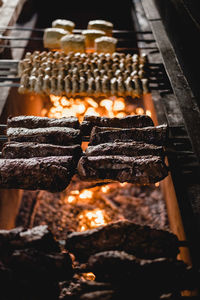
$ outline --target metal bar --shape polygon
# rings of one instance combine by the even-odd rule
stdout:
[[[35,41],[41,41],[44,39],[40,37],[25,37],[27,38],[22,37],[6,36],[0,36],[0,40],[11,40],[22,41],[20,40],[25,41],[30,41],[28,40]]]
[[[0,87],[20,87],[20,84],[18,83],[1,83],[0,81]]]
[[[20,60],[5,59],[0,59],[0,68],[10,68],[14,66],[16,66],[17,68],[19,61]]]
[[[18,77],[0,77],[0,82],[8,82],[6,81],[19,82],[20,80],[20,78]]]
[[[44,32],[45,29],[43,28],[39,28],[23,27],[8,26],[4,27],[6,26],[0,26],[0,30],[6,30],[27,31]],[[128,33],[145,34],[152,34],[152,31],[139,31],[135,32],[132,30],[113,30],[113,33]],[[83,29],[74,29],[73,32],[76,33],[81,33]]]

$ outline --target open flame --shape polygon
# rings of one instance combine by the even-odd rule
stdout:
[[[108,98],[100,98],[94,99],[90,97],[76,98],[67,98],[64,96],[60,96],[50,95],[50,100],[52,105],[48,111],[45,109],[42,110],[42,114],[51,118],[57,118],[73,116],[77,117],[81,122],[85,115],[103,116],[110,117],[116,117],[121,118],[127,115],[143,114],[145,113],[149,115],[152,113],[147,110],[146,113],[142,107],[138,106],[140,102],[134,103],[130,101],[126,101],[123,97],[117,97],[113,96]]]

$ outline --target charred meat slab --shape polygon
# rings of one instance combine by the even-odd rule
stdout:
[[[123,142],[132,141],[138,141],[150,144],[161,145],[165,145],[167,141],[168,134],[168,130],[167,125],[162,125],[153,127],[135,128],[123,129],[115,130],[117,129],[112,130],[108,128],[107,130],[103,129],[103,132],[100,127],[94,127],[91,133],[89,146],[90,145],[95,145],[103,143],[119,141],[125,141]]]
[[[0,187],[10,189],[10,188],[14,189],[43,190],[48,190],[52,192],[56,192],[64,190],[68,185],[73,175],[75,170],[74,161],[72,156],[65,156],[55,157],[50,157],[41,158],[19,159],[0,159]]]
[[[14,117],[9,117],[7,120],[7,126],[10,127],[19,127],[32,129],[36,128],[55,127],[68,127],[76,129],[79,129],[79,124],[80,126],[78,119],[75,117],[64,117],[59,119],[53,118],[34,116],[18,116]]]
[[[154,124],[152,120],[149,116],[145,115],[140,115],[128,116],[121,118],[115,118],[117,117],[112,118],[95,116],[86,115],[84,118],[83,122],[81,124],[81,131],[83,135],[88,136],[94,126],[103,127],[125,128],[140,128],[145,127],[154,126]]]
[[[143,185],[155,183],[163,179],[168,175],[168,171],[167,167],[163,161],[160,156],[152,156],[139,156],[135,157],[121,156],[84,156],[79,160],[78,165],[78,174],[82,180],[100,180],[98,181],[107,180],[123,182],[128,182]]]
[[[21,143],[15,142],[8,142],[3,145],[2,152],[2,157],[5,158],[9,159],[18,158],[29,158],[38,157],[59,156],[72,156],[77,160],[79,159],[82,153],[81,145],[61,146],[59,145],[43,144],[28,142]]]
[[[8,128],[7,133],[7,135],[10,141],[25,142],[35,142],[43,144],[48,144],[63,145],[65,146],[75,144],[79,144],[81,143],[81,139],[80,130],[71,128],[59,127],[50,127],[48,128],[39,128],[35,129],[19,128]]]
[[[145,156],[149,155],[158,156],[163,156],[164,154],[162,146],[158,146],[151,144],[147,144],[142,142],[138,142],[132,141],[134,142],[121,142],[107,143],[101,144],[94,146],[90,146],[86,149],[85,154],[88,156],[113,155],[134,156]]]
[[[179,242],[175,235],[167,231],[154,229],[148,226],[142,226],[127,220],[115,222],[100,227],[82,232],[76,232],[69,234],[66,240],[66,249],[75,255],[76,259],[81,261],[85,261],[93,254],[99,252],[111,250],[118,250],[126,252],[140,258],[151,259],[163,257],[175,258],[179,252],[178,246]]]

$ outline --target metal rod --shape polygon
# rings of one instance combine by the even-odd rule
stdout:
[[[0,36],[0,40],[11,40],[22,41],[20,40],[25,41],[29,41],[27,40],[36,41],[41,41],[44,39],[40,37],[24,37],[26,38],[22,37],[6,36]]]
[[[25,31],[31,31],[40,32],[44,32],[45,29],[43,28],[39,28],[23,27],[7,26],[0,26],[0,30],[8,30]],[[128,33],[145,34],[152,34],[152,31],[136,31],[136,32],[132,30],[113,30],[113,33]],[[85,29],[83,29],[74,29],[73,32],[78,33],[83,32],[81,31]]]
[[[18,77],[1,77],[0,75],[0,82],[12,81],[13,82],[19,82],[20,80],[20,78]]]
[[[20,87],[20,84],[18,83],[1,83],[0,81],[0,87]]]
[[[17,68],[19,61],[20,60],[5,59],[0,59],[0,68],[10,68],[14,66],[16,66]]]

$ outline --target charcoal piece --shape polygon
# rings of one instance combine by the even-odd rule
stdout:
[[[34,116],[17,116],[15,117],[9,117],[7,120],[7,126],[10,127],[19,127],[32,129],[35,128],[55,127],[68,127],[76,129],[79,129],[80,125],[78,119],[75,117],[64,117],[59,119],[53,118]]]
[[[65,300],[70,299],[79,299],[79,297],[83,294],[89,293],[97,291],[102,291],[109,290],[112,288],[110,284],[108,283],[100,282],[85,280],[77,279],[73,278],[70,282],[64,282],[60,284],[60,287],[61,291],[59,299]]]
[[[50,157],[41,158],[19,159],[0,159],[0,187],[4,188],[36,190],[48,190],[52,192],[62,191],[67,187],[74,173],[75,169],[73,158],[72,156],[65,156],[55,157]]]
[[[121,142],[107,143],[94,146],[90,146],[86,149],[85,154],[88,156],[96,156],[113,155],[134,156],[140,156],[149,155],[162,156],[164,155],[162,147],[151,144],[147,144],[140,142],[136,142],[132,141],[134,142]]]
[[[0,230],[0,255],[9,254],[13,251],[17,249],[29,248],[33,248],[41,251],[48,252],[59,252],[60,248],[58,243],[53,236],[47,225],[40,225],[27,230],[21,227],[9,230]]]
[[[127,116],[122,118],[118,118],[114,117],[115,118],[102,117],[86,115],[84,118],[83,122],[81,124],[81,129],[82,135],[88,136],[94,126],[105,127],[129,128],[138,128],[145,127],[154,126],[152,119],[149,116],[145,115],[141,115]]]
[[[9,141],[26,142],[35,142],[43,144],[51,144],[67,146],[68,145],[79,144],[81,143],[81,139],[80,130],[71,128],[59,127],[51,127],[47,128],[39,128],[35,129],[19,128],[8,128],[7,133],[7,134]]]
[[[174,259],[165,258],[161,258],[150,260],[139,259],[124,252],[118,251],[104,251],[90,256],[88,263],[88,269],[96,274],[96,281],[110,282],[121,285],[120,288],[132,285],[136,292],[141,292],[142,288],[150,294],[159,294],[176,291],[179,291],[187,289],[194,289],[198,284],[198,274],[195,270],[188,266],[182,261]]]
[[[108,129],[106,132],[104,127],[103,132],[100,127],[94,127],[91,133],[89,146],[90,145],[95,145],[103,143],[121,141],[122,142],[138,141],[150,144],[161,145],[165,145],[167,141],[168,133],[168,129],[167,125],[162,125],[153,127],[135,128],[123,129],[115,130],[117,129],[112,130]]]
[[[83,294],[80,296],[80,300],[112,300],[116,299],[117,300],[117,298],[115,296],[115,292],[111,290],[106,290],[104,291],[96,291],[88,293]]]
[[[126,220],[122,221],[114,222],[100,227],[82,232],[74,232],[67,236],[66,243],[66,249],[75,255],[76,259],[80,261],[86,261],[90,255],[99,252],[111,250],[121,250],[140,258],[152,259],[162,257],[169,257],[175,258],[179,252],[177,236],[167,231],[154,229],[148,226],[142,226]]]
[[[35,249],[22,249],[18,250],[15,250],[10,257],[7,262],[8,266],[14,273],[17,278],[23,279],[27,280],[28,279],[36,282],[44,279],[52,282],[54,281],[67,280],[72,278],[73,274],[72,261],[68,253],[47,253],[39,251]]]
[[[78,165],[78,174],[82,180],[91,180],[102,181],[106,180],[124,182],[128,182],[143,185],[155,183],[165,178],[168,174],[168,170],[165,164],[162,159],[158,156],[152,156],[139,156],[135,157],[121,156],[84,156],[79,160]]]
[[[77,161],[80,157],[82,152],[81,146],[79,145],[63,146],[47,144],[43,144],[27,142],[22,143],[12,142],[7,142],[9,143],[5,143],[2,149],[2,157],[5,158],[11,159],[16,158],[28,158],[37,157],[58,156],[73,156]]]

